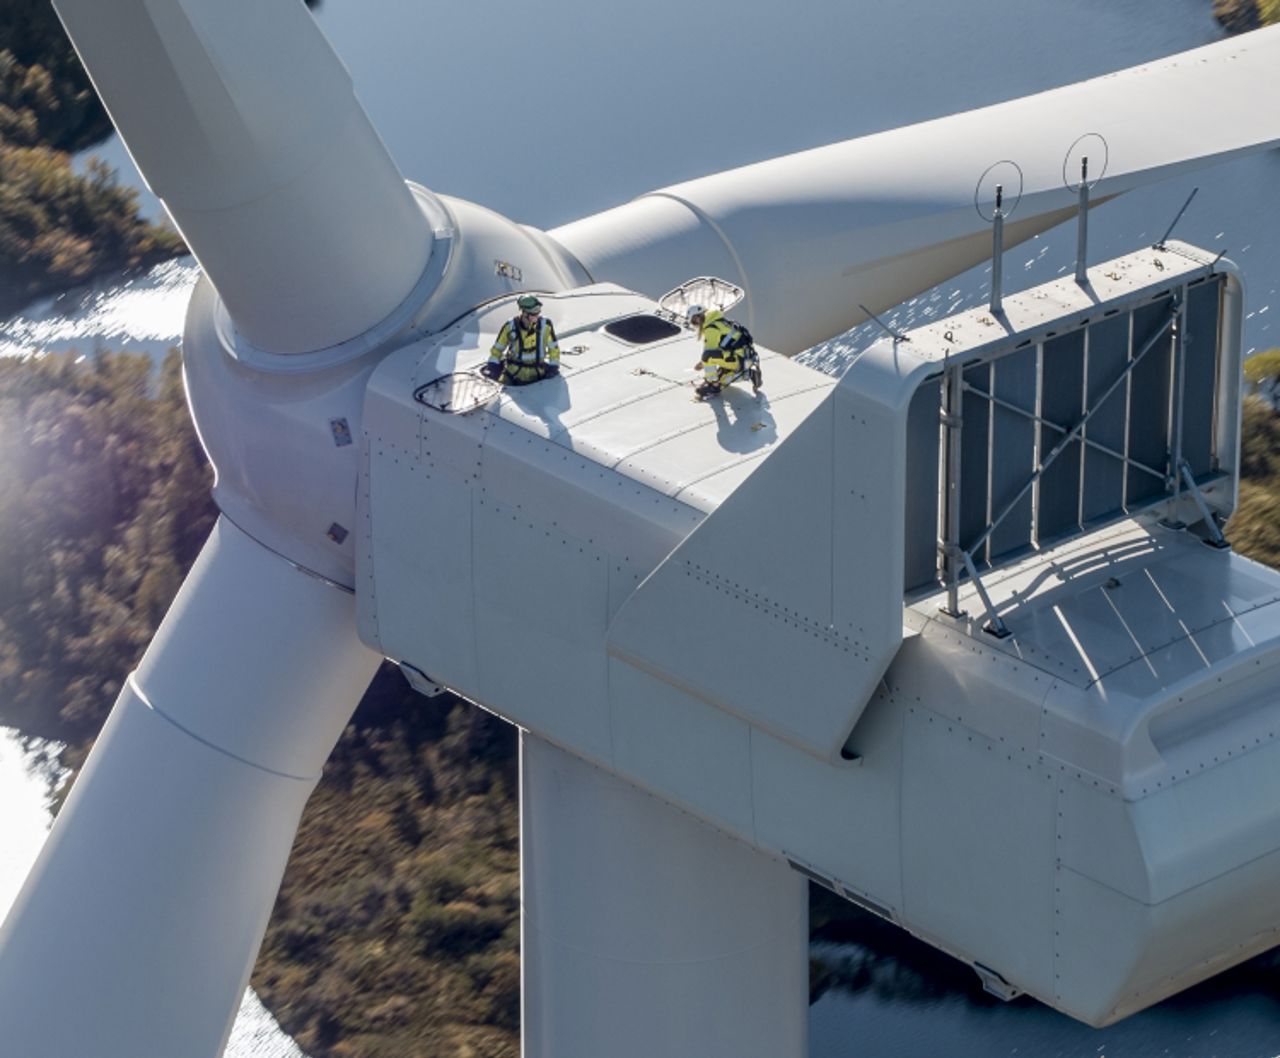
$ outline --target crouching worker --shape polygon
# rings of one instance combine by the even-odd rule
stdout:
[[[492,379],[501,381],[508,385],[523,385],[558,375],[560,368],[560,352],[552,322],[541,315],[542,303],[534,295],[523,295],[518,300],[519,315],[504,323],[490,352],[488,361],[481,369],[481,373]]]
[[[724,386],[745,377],[751,381],[755,395],[759,393],[762,380],[758,357],[749,331],[742,325],[724,318],[720,310],[704,310],[703,306],[693,305],[687,309],[686,317],[691,326],[696,329],[703,341],[702,355],[695,368],[703,371],[703,381],[695,389],[700,400],[719,393]]]

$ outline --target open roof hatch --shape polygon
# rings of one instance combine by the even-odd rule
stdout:
[[[708,276],[702,276],[688,280],[662,296],[658,302],[660,311],[684,323],[689,305],[700,305],[707,309],[717,309],[726,313],[744,299],[744,292],[742,288],[725,280]]]

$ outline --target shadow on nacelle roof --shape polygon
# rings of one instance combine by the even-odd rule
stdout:
[[[703,511],[713,510],[764,456],[820,403],[837,381],[764,349],[759,349],[765,378],[764,391],[756,398],[747,386],[729,386],[719,398],[701,402],[694,399],[693,385],[702,379],[695,367],[702,345],[692,330],[674,325],[624,328],[623,333],[658,336],[653,340],[634,342],[615,335],[615,322],[642,319],[663,323],[653,301],[605,283],[559,295],[543,294],[544,315],[553,321],[562,351],[561,376],[524,386],[504,386],[476,413],[493,415]],[[436,374],[479,371],[502,327],[516,312],[513,298],[484,306],[441,334],[395,355],[419,359],[414,378],[426,381]]]

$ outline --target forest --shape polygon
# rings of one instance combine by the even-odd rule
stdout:
[[[1213,0],[1213,14],[1229,33],[1243,32],[1280,22],[1280,0]]]
[[[114,173],[100,161],[90,159],[79,172],[72,155],[102,141],[113,130],[48,0],[6,0],[0,7],[0,314],[9,315],[31,302],[102,276],[133,273],[186,251],[183,241],[171,228],[154,225],[139,216],[136,192],[118,186]]]
[[[341,738],[307,807],[252,983],[283,1026],[313,1058],[403,1058],[469,1054],[505,1058],[519,1054],[518,855],[516,744],[513,728],[448,695],[429,700],[413,695],[394,666],[384,665]],[[75,776],[129,671],[134,667],[217,516],[210,497],[212,475],[189,419],[176,350],[157,372],[146,357],[107,352],[82,361],[51,355],[0,360],[0,722],[62,746],[58,761]],[[46,0],[0,1],[0,313],[99,276],[119,276],[185,251],[177,233],[140,218],[134,193],[117,186],[113,173],[92,161],[79,171],[71,155],[101,140],[111,129]],[[1237,549],[1280,568],[1280,419],[1273,404],[1253,396],[1245,402],[1242,500],[1228,532]],[[974,975],[898,937],[882,941],[899,949],[896,975],[915,975],[916,987],[978,991]],[[814,929],[832,937],[856,933],[874,951],[882,924],[814,891]],[[1243,20],[1280,19],[1280,0],[1218,0],[1216,6]],[[856,971],[819,965],[812,974],[815,994]],[[1253,380],[1271,394],[1280,373],[1278,350]],[[874,981],[875,963],[855,970]],[[50,797],[55,811],[68,783]]]

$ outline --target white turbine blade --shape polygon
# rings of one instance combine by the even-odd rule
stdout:
[[[322,765],[380,660],[355,637],[353,599],[348,593],[300,571],[222,520],[218,525],[117,704],[0,934],[0,1051],[26,1058],[212,1058],[224,1048],[276,895],[299,817]]]
[[[1276,26],[1111,75],[1021,99],[785,157],[670,187],[549,232],[598,280],[612,281],[655,297],[693,275],[716,274],[747,289],[746,322],[764,345],[793,354],[864,319],[859,303],[879,312],[986,258],[991,252],[990,208],[996,183],[1002,179],[1012,217],[1005,229],[1006,246],[1045,230],[1073,213],[1078,198],[1063,182],[1080,180],[1080,155],[1089,154],[1093,202],[1191,168],[1280,143],[1280,108],[1267,104],[1280,90],[1280,28]],[[987,210],[986,220],[974,206],[979,197]]]
[[[358,335],[386,317],[411,292],[431,253],[432,230],[353,93],[350,77],[299,0],[57,0],[56,8],[131,155],[154,192],[161,198],[246,339],[260,348],[276,352],[300,352],[326,347]]]

